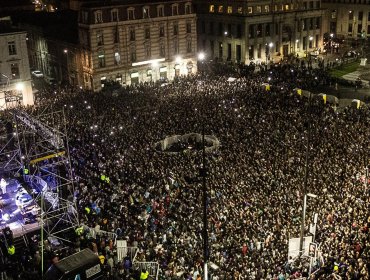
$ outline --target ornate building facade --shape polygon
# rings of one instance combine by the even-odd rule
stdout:
[[[268,63],[268,61],[276,61],[290,54],[304,56],[322,47],[323,39],[323,16],[325,11],[321,8],[321,0],[300,1],[296,0],[289,1],[281,0],[264,1],[257,0],[243,1],[207,1],[199,0],[197,4],[198,30],[198,49],[203,50],[210,59],[243,63]]]
[[[109,81],[115,81],[122,85],[136,83],[172,79],[177,76],[196,72],[197,44],[196,19],[192,2],[181,1],[158,2],[134,1],[123,4],[114,4],[83,3],[79,10],[78,32],[81,49],[81,56],[83,79],[82,87],[98,90],[104,87],[105,83]]]
[[[16,102],[16,99],[20,100],[22,105],[33,105],[34,101],[28,57],[28,54],[26,42],[26,33],[27,32],[10,27],[10,25],[0,23],[0,100],[0,109],[7,108],[8,105],[12,106],[12,102]],[[18,98],[14,99],[15,95]]]
[[[328,22],[327,21],[328,28],[328,32],[332,34],[337,37],[345,39],[365,39],[370,37],[370,0],[323,0],[323,6],[326,10],[327,14],[325,18]]]

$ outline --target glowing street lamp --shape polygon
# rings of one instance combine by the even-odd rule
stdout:
[[[205,58],[205,53],[202,52],[198,54],[198,60],[203,61]]]

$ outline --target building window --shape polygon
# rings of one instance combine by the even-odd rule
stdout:
[[[218,13],[223,13],[223,6],[221,5],[219,6],[218,7]]]
[[[191,33],[192,27],[190,22],[189,22],[187,23],[186,24],[186,31],[187,33]]]
[[[178,54],[179,52],[178,41],[176,40],[174,40],[173,46],[174,50],[174,54]]]
[[[135,18],[135,10],[134,8],[130,8],[126,11],[128,11],[128,20],[134,20]]]
[[[160,57],[165,57],[166,53],[165,55],[165,45],[162,41],[160,44]]]
[[[368,12],[368,21],[370,21],[370,12]]]
[[[261,6],[257,6],[256,8],[256,12],[258,13],[262,13],[260,12],[262,11]]]
[[[218,35],[221,36],[224,34],[223,25],[222,21],[221,23],[220,21],[218,24]]]
[[[363,18],[363,13],[361,10],[358,14],[358,21],[361,22],[362,22]]]
[[[209,34],[212,35],[214,34],[214,24],[215,23],[211,22],[209,24]]]
[[[118,51],[117,50],[114,54],[114,60],[116,65],[119,65],[120,63],[120,55]]]
[[[19,67],[17,63],[12,63],[11,66],[11,73],[12,79],[18,79],[20,78]]]
[[[97,45],[100,46],[104,45],[104,41],[103,32],[101,31],[97,31],[96,35],[97,41]]]
[[[105,55],[103,51],[100,51],[98,54],[98,62],[99,68],[101,68],[105,67]]]
[[[95,11],[95,23],[101,23],[103,22],[102,17],[102,11],[98,10],[99,11]]]
[[[130,53],[131,62],[136,62],[136,52],[135,48],[131,48]]]
[[[102,77],[101,78],[101,88],[104,88],[106,81],[106,77],[104,76]]]
[[[353,27],[352,23],[349,23],[348,28],[348,33],[352,33],[353,29]]]
[[[214,5],[210,5],[209,7],[209,11],[210,13],[214,13]]]
[[[174,16],[178,15],[178,4],[173,4],[172,7],[172,16]]]
[[[232,6],[228,6],[227,8],[227,12],[228,14],[232,14],[233,12],[233,10]]]
[[[191,53],[192,51],[192,43],[191,39],[188,39],[187,42],[187,53]]]
[[[8,47],[9,55],[15,55],[17,54],[15,41],[10,41],[12,42],[8,42]]]
[[[145,44],[144,49],[145,47],[145,55],[146,59],[150,59],[151,55],[151,49],[150,44]]]
[[[111,12],[111,21],[114,22],[118,21],[118,11],[117,9],[113,9]]]
[[[135,30],[136,29],[132,28],[130,30],[130,41],[135,41]]]
[[[252,7],[248,7],[248,14],[254,13],[253,12],[253,11]]]
[[[174,36],[178,35],[178,24],[174,24],[173,27],[173,34]]]
[[[89,13],[87,11],[83,11],[81,12],[82,18],[82,23],[88,23],[88,17]]]
[[[143,7],[143,18],[150,18],[150,12],[149,7],[145,6],[147,7]]]
[[[150,39],[150,27],[145,27],[145,39]]]
[[[163,25],[162,24],[159,28],[159,37],[164,37],[165,35],[165,29]]]
[[[269,5],[265,5],[264,8],[264,10],[267,14],[269,11]]]
[[[353,20],[353,13],[354,15],[353,11],[349,11],[348,18],[349,20]]]
[[[119,41],[119,36],[118,27],[115,27],[113,30],[113,41],[116,45]]]
[[[287,3],[285,6],[285,10],[288,11],[289,9],[289,5]]]
[[[243,14],[243,7],[240,7],[240,5],[237,9],[238,14]]]
[[[186,3],[185,6],[185,14],[191,14],[191,4],[190,3]]]
[[[162,5],[160,6],[158,6],[157,9],[157,13],[158,17],[164,17],[164,6]]]

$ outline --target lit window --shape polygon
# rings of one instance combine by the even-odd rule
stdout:
[[[223,7],[221,4],[218,8],[218,12],[221,13],[223,13]]]
[[[232,6],[228,6],[227,11],[228,14],[232,14],[233,10]]]
[[[243,12],[243,8],[242,7],[238,7],[237,10],[238,14],[242,14]]]
[[[11,73],[12,79],[18,79],[20,78],[19,67],[17,63],[12,63],[11,66]]]
[[[100,68],[106,67],[105,66],[105,55],[103,51],[100,51],[98,54],[98,64]]]
[[[264,6],[265,12],[269,12],[269,5],[266,5]]]
[[[288,11],[289,9],[289,5],[287,3],[285,6],[285,10]]]
[[[249,14],[253,13],[253,11],[252,7],[248,7],[248,12]]]
[[[261,13],[261,6],[257,6],[256,8],[256,12],[259,13]]]
[[[120,55],[118,51],[117,50],[114,54],[115,65],[116,64],[117,66],[120,62]]]
[[[214,13],[214,5],[210,5],[209,7],[209,11],[210,13]]]
[[[163,25],[161,25],[159,29],[159,37],[164,37],[165,33],[165,29]]]

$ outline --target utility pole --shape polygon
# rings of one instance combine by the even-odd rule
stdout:
[[[203,122],[202,135],[202,166],[201,173],[202,177],[203,197],[203,247],[204,269],[204,280],[208,280],[208,229],[207,208],[207,199],[206,172],[207,172],[206,167],[205,146],[205,131],[204,124]]]
[[[301,226],[300,237],[299,252],[299,256],[303,256],[303,248],[305,228],[306,211],[307,195],[308,175],[308,171],[309,155],[310,149],[311,127],[311,111],[312,94],[310,91],[309,98],[308,110],[307,131],[306,145],[305,162],[305,168],[304,177],[303,192],[302,190],[303,196],[303,204],[302,215]]]

